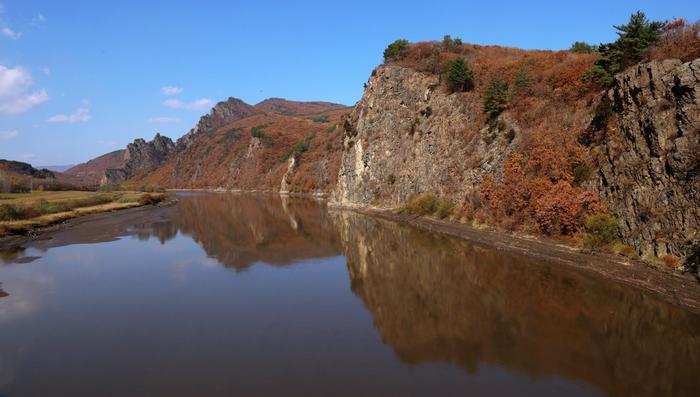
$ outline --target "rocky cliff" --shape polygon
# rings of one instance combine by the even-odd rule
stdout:
[[[442,88],[439,75],[398,63],[382,64],[371,75],[362,98],[342,124],[344,139],[338,182],[332,193],[332,202],[344,206],[395,206],[418,194],[431,193],[451,199],[468,214],[489,212],[505,220],[506,227],[517,225],[524,230],[580,232],[582,227],[557,225],[553,230],[548,222],[557,217],[581,218],[584,208],[606,206],[618,218],[623,240],[644,255],[689,257],[697,250],[700,213],[699,145],[700,111],[698,100],[700,62],[658,61],[636,66],[617,76],[613,87],[601,96],[595,88],[563,75],[579,76],[589,60],[562,56],[556,69],[541,74],[551,55],[529,54],[521,59],[476,76],[476,89],[472,92],[450,94]],[[484,88],[491,79],[524,67],[540,71],[540,75],[531,74],[528,91],[524,94],[510,90],[508,108],[496,118],[485,118],[482,108]],[[466,56],[474,63],[484,63],[473,51]],[[493,185],[500,185],[496,195]]]
[[[621,221],[620,226],[627,242],[643,253],[651,253],[660,257],[669,254],[685,257],[698,250],[700,235],[700,59],[684,64],[677,60],[640,64],[615,77],[614,85],[605,98],[612,113],[601,143],[593,146],[592,153],[598,173],[594,187]],[[592,130],[599,126],[594,124]]]

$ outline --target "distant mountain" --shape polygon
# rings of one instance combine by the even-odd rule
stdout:
[[[284,178],[286,188],[294,190],[296,181],[292,174],[299,168],[302,152],[309,152],[304,157],[320,163],[313,169],[314,181],[305,180],[306,188],[327,189],[335,179],[341,143],[336,126],[348,108],[343,105],[326,102],[303,102],[274,98],[267,99],[255,105],[251,105],[237,98],[231,97],[218,103],[188,132],[174,143],[168,138],[157,134],[153,141],[136,140],[125,149],[112,152],[66,170],[65,176],[86,184],[122,183],[129,180],[140,183],[156,183],[168,187],[203,187],[236,186],[241,183],[248,188],[280,188]],[[244,159],[239,156],[244,148],[249,153]],[[285,160],[293,158],[293,166]],[[303,169],[312,166],[306,163]]]
[[[74,164],[69,164],[71,165],[46,165],[36,166],[36,168],[41,169],[47,169],[51,171],[58,172],[63,172],[75,166]]]
[[[51,171],[47,169],[39,169],[35,168],[30,164],[22,162],[9,160],[0,159],[0,172],[13,176],[20,176],[38,178],[38,179],[55,178],[56,175]]]
[[[123,163],[125,149],[121,149],[103,155],[84,163],[79,164],[65,171],[64,174],[68,175],[85,184],[90,185],[95,185],[99,184],[104,176],[106,170],[120,167]]]
[[[326,102],[302,102],[286,100],[281,98],[269,98],[255,105],[254,107],[263,111],[272,112],[284,115],[307,115],[319,113],[346,108],[346,106],[338,104]]]

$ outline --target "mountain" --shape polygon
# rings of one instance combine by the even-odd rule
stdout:
[[[182,188],[216,188],[264,190],[298,192],[328,192],[336,180],[341,149],[340,128],[336,127],[348,109],[337,105],[326,111],[312,115],[301,114],[297,115],[258,111],[243,118],[214,124],[213,129],[209,123],[206,130],[201,123],[185,137],[187,144],[182,144],[182,140],[178,140],[177,153],[158,169],[140,178],[135,178],[134,182]]]
[[[42,165],[36,166],[36,168],[41,169],[47,169],[51,171],[58,172],[64,172],[69,169],[74,167],[75,165],[76,164],[71,164],[69,165]]]
[[[263,111],[276,113],[284,115],[307,115],[321,113],[345,108],[347,106],[326,102],[302,102],[286,100],[281,98],[269,98],[255,105],[255,108]]]
[[[119,167],[122,165],[125,152],[124,148],[103,155],[84,163],[75,166],[65,171],[64,174],[71,176],[87,185],[99,185],[105,176],[105,171],[108,169],[114,169]]]
[[[464,44],[447,46],[437,42],[410,44],[402,56],[384,63],[373,70],[360,100],[353,108],[322,102],[296,102],[272,97],[253,106],[233,97],[219,103],[172,146],[162,137],[151,143],[135,142],[127,152],[131,163],[109,168],[105,181],[156,184],[171,188],[218,188],[330,195],[332,205],[355,207],[397,207],[423,194],[423,205],[433,211],[440,205],[452,219],[507,230],[569,238],[580,237],[592,227],[618,229],[624,242],[641,255],[668,256],[669,261],[700,256],[700,137],[700,58],[688,62],[661,59],[635,65],[613,77],[608,87],[580,78],[595,64],[598,54],[567,51],[544,51]],[[444,73],[457,57],[472,69],[473,81],[452,92]]]

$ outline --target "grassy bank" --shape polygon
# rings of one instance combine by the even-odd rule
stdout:
[[[50,191],[27,193],[6,193],[0,194],[0,237],[12,234],[24,234],[36,228],[47,226],[80,216],[96,213],[106,212],[158,203],[165,199],[166,195],[162,193],[149,193],[133,191],[99,192],[73,191],[62,191],[58,192]]]

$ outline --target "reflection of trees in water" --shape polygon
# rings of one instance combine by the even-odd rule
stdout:
[[[502,366],[536,377],[555,375],[588,382],[615,396],[696,395],[698,383],[697,369],[700,362],[700,317],[673,307],[634,290],[595,279],[576,272],[436,235],[391,223],[340,211],[334,216],[347,260],[352,288],[371,312],[383,340],[392,347],[403,361],[412,364],[424,362],[451,362],[471,372],[477,371],[481,363]]]
[[[282,199],[275,195],[256,195],[211,194],[181,197],[176,211],[172,211],[166,235],[174,235],[177,230],[192,237],[212,257],[216,258],[221,264],[243,270],[256,262],[261,261],[276,265],[283,265],[304,259],[337,255],[336,245],[330,219],[319,203],[310,200],[287,198]]]

